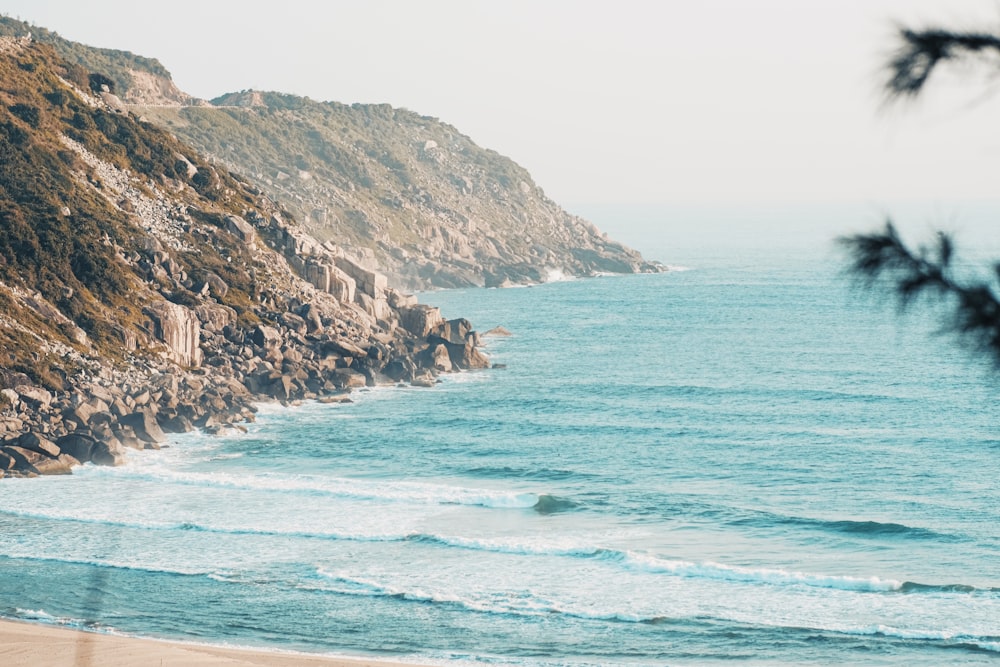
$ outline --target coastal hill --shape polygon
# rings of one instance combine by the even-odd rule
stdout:
[[[49,43],[68,61],[105,76],[124,108],[164,128],[214,162],[242,175],[271,198],[277,199],[320,241],[333,240],[403,289],[536,283],[562,276],[659,271],[662,267],[601,233],[589,222],[570,214],[548,198],[526,170],[498,153],[480,147],[455,128],[436,119],[384,104],[339,104],[272,92],[240,91],[208,101],[197,100],[179,90],[161,63],[126,52],[92,48],[9,18],[0,18],[0,34],[23,35],[32,30],[34,39]]]
[[[0,42],[0,476],[63,473],[82,461],[113,465],[123,462],[126,449],[158,447],[166,431],[216,430],[253,419],[255,401],[346,400],[345,390],[397,381],[428,386],[439,372],[488,366],[478,347],[479,339],[466,320],[443,321],[439,312],[390,287],[385,276],[369,269],[341,246],[317,240],[295,222],[293,215],[249,183],[126,108],[111,77],[60,58],[52,48],[29,37],[1,37]]]

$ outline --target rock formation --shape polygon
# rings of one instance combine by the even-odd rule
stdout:
[[[96,92],[109,84],[58,58],[48,46],[24,39],[0,38],[0,74],[7,95],[0,107],[0,297],[0,477],[68,473],[78,464],[120,465],[130,449],[159,448],[171,433],[200,428],[214,433],[253,420],[258,401],[341,400],[349,390],[391,381],[429,387],[438,373],[487,367],[475,334],[466,320],[444,321],[439,311],[392,287],[385,276],[330,238],[321,243],[296,222],[293,216],[254,187]]]

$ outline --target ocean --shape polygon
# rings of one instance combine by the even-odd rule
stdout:
[[[0,482],[0,616],[107,632],[226,645],[378,657],[421,663],[493,665],[995,665],[1000,658],[1000,441],[997,429],[997,381],[987,363],[936,333],[940,323],[919,309],[904,317],[851,289],[829,244],[784,253],[762,244],[684,253],[684,269],[656,275],[610,276],[502,290],[456,290],[421,294],[449,317],[469,317],[481,332],[501,324],[514,336],[488,338],[486,350],[503,368],[449,375],[435,388],[388,387],[357,392],[349,405],[264,406],[246,435],[177,435],[167,450],[133,453],[124,468],[82,467],[72,476]],[[652,257],[675,261],[667,247]]]

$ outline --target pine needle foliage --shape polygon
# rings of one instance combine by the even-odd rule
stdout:
[[[849,271],[865,289],[887,289],[894,293],[900,308],[905,310],[922,297],[929,297],[947,305],[946,330],[954,333],[970,347],[991,357],[995,365],[1000,369],[1000,302],[994,285],[984,281],[967,281],[956,276],[954,265],[955,254],[953,240],[949,235],[939,232],[933,247],[921,246],[914,251],[904,243],[892,222],[888,220],[883,231],[844,237],[838,240],[850,256]],[[1000,261],[993,266],[993,273],[1000,281]]]
[[[938,231],[933,245],[911,248],[904,243],[890,219],[882,231],[839,238],[838,242],[847,252],[849,259],[848,272],[867,290],[886,290],[894,294],[901,308],[906,309],[922,297],[934,300],[947,308],[945,330],[956,334],[960,340],[991,359],[995,367],[1000,371],[1000,300],[997,296],[996,281],[1000,281],[1000,261],[992,265],[993,282],[960,279],[955,273],[955,243],[950,235]],[[913,100],[923,92],[932,74],[942,63],[975,61],[981,65],[993,58],[989,67],[994,73],[1000,71],[1000,34],[971,31],[952,31],[939,28],[916,30],[903,27],[898,32],[899,46],[886,64],[885,92],[889,100]]]
[[[1000,35],[978,32],[956,32],[940,29],[932,29],[919,31],[901,27],[899,31],[900,45],[887,64],[887,79],[884,90],[890,99],[915,98],[923,91],[933,71],[943,62],[967,60],[974,57],[1000,56]]]

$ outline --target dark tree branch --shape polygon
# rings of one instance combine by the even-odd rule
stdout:
[[[939,29],[919,31],[903,28],[899,32],[902,44],[887,64],[888,76],[885,88],[890,99],[916,97],[923,89],[931,74],[939,63],[966,58],[973,55],[994,53],[1000,57],[1000,35],[987,33],[955,32]]]
[[[849,270],[864,288],[873,289],[887,281],[893,286],[900,307],[906,308],[921,296],[929,295],[949,304],[953,311],[946,328],[976,349],[988,353],[996,365],[1000,366],[1000,301],[988,283],[965,283],[954,276],[952,269],[953,243],[948,235],[939,232],[936,246],[932,251],[923,246],[913,252],[902,241],[890,220],[883,231],[840,238],[837,242],[848,251],[850,259]],[[1000,278],[1000,262],[993,269]]]

